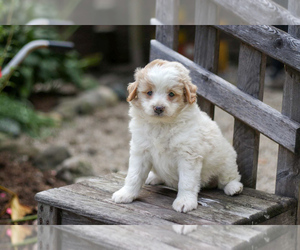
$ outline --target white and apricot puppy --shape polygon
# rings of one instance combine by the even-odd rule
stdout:
[[[217,178],[218,188],[223,189],[226,195],[234,195],[242,192],[243,186],[240,182],[240,176],[237,169],[236,158],[236,153],[233,148],[223,136],[216,123],[205,113],[200,110],[196,102],[196,92],[197,88],[191,81],[188,70],[180,63],[161,60],[155,60],[142,69],[138,68],[135,73],[135,82],[128,85],[130,108],[129,114],[132,118],[129,125],[131,134],[129,167],[124,187],[113,194],[112,199],[117,203],[129,203],[137,198],[144,183],[152,185],[163,184],[178,189],[177,197],[173,203],[173,208],[180,212],[187,212],[197,208],[198,202],[198,193],[201,187],[208,185],[213,178]]]

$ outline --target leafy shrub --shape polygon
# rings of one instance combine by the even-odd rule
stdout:
[[[18,101],[9,97],[5,94],[1,93],[0,96],[0,119],[5,118],[9,118],[13,120],[18,122],[21,126],[22,130],[28,133],[32,136],[38,136],[42,127],[50,127],[55,126],[55,121],[47,116],[38,113],[32,109],[29,104],[25,104],[24,102]]]
[[[80,59],[78,54],[75,50],[65,53],[59,53],[52,51],[49,49],[39,49],[28,56],[13,74],[10,80],[11,84],[6,90],[10,95],[21,99],[28,98],[32,91],[33,85],[36,83],[48,83],[54,80],[60,79],[64,82],[74,83],[76,86],[81,87],[81,81],[83,74],[83,70],[85,67],[99,62],[100,57],[97,55],[90,59]],[[62,40],[59,31],[58,32],[59,27],[51,26],[35,27],[37,26],[0,26],[0,58],[5,58],[3,62],[5,66],[8,63],[24,45],[31,41],[39,39],[54,40]],[[10,32],[13,32],[12,41],[5,52],[6,43],[9,38]],[[74,26],[70,26],[70,29],[74,29]]]

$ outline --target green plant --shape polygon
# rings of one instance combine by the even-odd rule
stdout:
[[[12,76],[8,85],[4,90],[11,96],[22,99],[29,97],[32,92],[34,84],[39,83],[50,83],[58,79],[62,80],[62,82],[67,82],[75,84],[77,87],[81,88],[81,80],[85,69],[90,66],[98,63],[101,59],[101,55],[94,55],[89,58],[80,59],[79,53],[74,50],[67,53],[59,53],[46,49],[41,49],[31,53],[16,70]],[[8,63],[24,45],[31,41],[39,39],[54,40],[62,40],[61,37],[66,33],[70,34],[69,29],[75,30],[73,25],[64,32],[60,32],[59,27],[51,26],[44,26],[40,27],[32,26],[14,26],[12,38],[10,43],[7,47],[7,41],[9,38],[12,27],[10,26],[0,26],[0,66],[1,64],[1,57],[4,65]]]
[[[37,113],[29,104],[25,104],[24,102],[18,101],[9,97],[5,94],[1,93],[0,96],[0,119],[6,117],[4,118],[9,118],[18,122],[21,126],[23,131],[27,132],[32,136],[39,136],[42,127],[51,127],[55,126],[55,121],[52,119],[42,114]]]

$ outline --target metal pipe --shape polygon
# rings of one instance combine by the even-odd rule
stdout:
[[[25,45],[16,55],[8,64],[3,70],[2,73],[2,77],[8,75],[9,75],[14,71],[17,66],[21,64],[21,63],[26,57],[29,54],[33,51],[40,48],[45,48],[49,47],[49,41],[45,40],[35,40]]]
[[[16,68],[16,67],[20,65],[25,58],[33,51],[42,48],[57,48],[67,50],[72,49],[75,45],[71,42],[57,41],[39,40],[35,40],[25,45],[16,55],[8,64],[3,70],[2,73],[2,77],[5,76],[11,75]]]

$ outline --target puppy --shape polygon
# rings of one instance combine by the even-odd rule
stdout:
[[[112,200],[117,203],[129,203],[137,198],[144,183],[152,185],[163,184],[178,189],[177,197],[173,203],[173,207],[176,211],[185,213],[197,208],[198,202],[198,193],[201,187],[207,186],[213,178],[217,178],[218,188],[223,189],[226,195],[234,195],[242,192],[243,188],[237,168],[235,150],[223,136],[217,124],[205,113],[200,110],[197,104],[196,87],[191,81],[188,70],[180,63],[161,60],[154,60],[143,69],[138,68],[135,73],[135,82],[129,84],[128,89],[129,95],[127,100],[130,104],[129,114],[131,118],[129,126],[131,134],[129,167],[124,186],[112,195]]]

